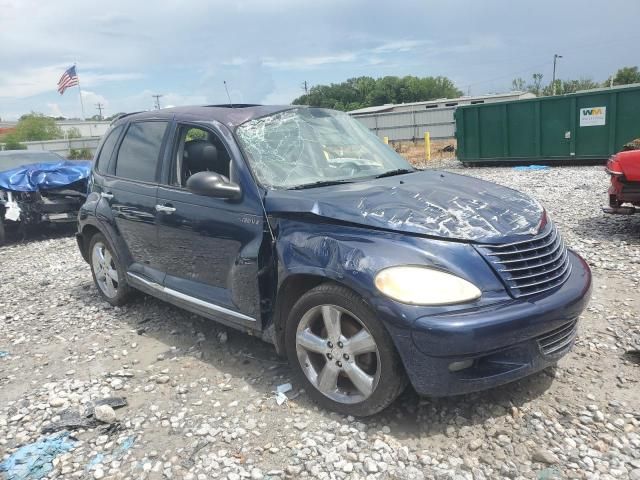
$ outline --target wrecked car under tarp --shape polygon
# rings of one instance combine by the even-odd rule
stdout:
[[[75,222],[78,210],[86,195],[87,182],[92,162],[84,161],[67,161],[57,155],[46,152],[6,151],[0,153],[0,244],[4,242],[5,234],[5,226],[16,226],[24,237],[27,226],[42,223],[60,223]]]

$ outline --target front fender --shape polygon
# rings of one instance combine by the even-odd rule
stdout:
[[[281,218],[276,224],[276,244],[278,267],[278,295],[282,294],[281,287],[290,276],[303,274],[310,275],[337,282],[355,291],[369,304],[389,329],[411,329],[416,319],[424,316],[477,307],[509,299],[503,285],[471,245],[463,243],[429,239],[399,233],[387,232],[339,224],[307,222],[295,219]],[[402,304],[382,295],[375,287],[375,276],[382,269],[398,265],[418,265],[436,268],[451,272],[477,285],[484,292],[480,299],[466,304],[430,307]]]

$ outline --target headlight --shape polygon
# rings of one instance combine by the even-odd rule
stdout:
[[[478,299],[481,295],[481,291],[473,284],[452,274],[430,268],[415,266],[392,267],[379,271],[375,278],[375,285],[380,292],[393,299],[403,303],[418,305],[442,305],[460,303]]]

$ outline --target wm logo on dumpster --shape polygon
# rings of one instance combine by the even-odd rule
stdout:
[[[580,109],[580,127],[595,126],[602,126],[606,124],[606,109],[605,105],[600,107],[586,107]]]

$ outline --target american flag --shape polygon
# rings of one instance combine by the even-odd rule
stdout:
[[[78,85],[79,81],[78,82],[78,77],[76,73],[75,65],[66,70],[59,80],[57,91],[62,95],[67,88]]]

